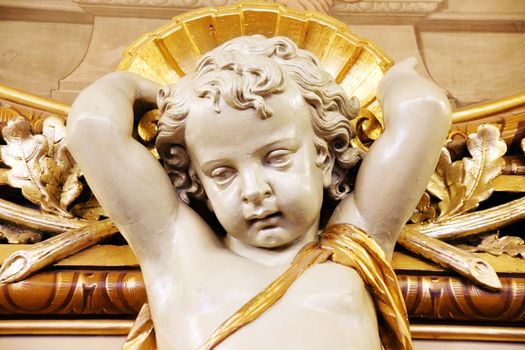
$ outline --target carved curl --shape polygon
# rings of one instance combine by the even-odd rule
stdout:
[[[355,131],[349,121],[358,114],[359,102],[354,96],[350,100],[343,90],[326,71],[322,69],[318,60],[312,53],[298,48],[290,39],[283,37],[266,38],[260,34],[248,37],[240,37],[227,42],[206,54],[201,58],[194,73],[183,78],[175,85],[166,87],[159,92],[158,101],[161,115],[156,146],[181,200],[189,202],[188,194],[199,199],[205,199],[205,193],[185,149],[185,122],[190,112],[191,102],[195,97],[211,99],[215,112],[221,112],[219,103],[221,98],[231,107],[242,110],[251,108],[255,109],[257,116],[263,119],[271,117],[274,112],[265,102],[264,97],[283,92],[287,83],[296,83],[311,112],[311,121],[315,135],[313,141],[317,151],[317,166],[332,168],[332,182],[328,189],[329,194],[336,199],[340,199],[352,190],[346,173],[362,158],[361,150],[352,148],[349,141],[355,136]]]

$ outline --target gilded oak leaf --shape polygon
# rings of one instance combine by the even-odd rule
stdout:
[[[20,188],[25,198],[38,205],[45,211],[52,212],[65,216],[71,216],[67,210],[67,206],[75,200],[83,189],[79,179],[80,173],[66,148],[64,141],[65,127],[63,119],[54,116],[44,119],[42,133],[33,135],[29,121],[23,117],[18,117],[10,120],[7,126],[1,130],[7,145],[1,146],[0,151],[3,162],[11,168],[2,170],[1,183]]]
[[[503,156],[506,151],[506,143],[501,140],[498,128],[489,124],[479,126],[476,134],[469,135],[466,141],[467,148],[471,156],[452,162],[449,151],[444,147],[436,171],[432,177],[427,191],[440,200],[439,206],[440,214],[437,220],[439,221],[476,209],[480,202],[487,199],[494,190],[491,181],[500,174],[504,164]]]
[[[432,175],[429,183],[427,187],[427,191],[433,196],[440,200],[439,205],[440,212],[445,211],[450,205],[451,200],[450,195],[447,184],[445,182],[447,172],[450,168],[452,162],[450,153],[447,148],[443,147],[441,151],[440,157],[435,171]]]
[[[107,217],[102,208],[95,197],[91,194],[90,198],[86,201],[78,203],[71,208],[71,213],[76,217],[82,218],[87,220],[96,221],[100,220],[103,217]]]
[[[468,250],[472,252],[483,252],[498,256],[504,253],[514,257],[519,257],[525,260],[525,242],[522,238],[513,236],[509,236],[499,237],[498,233],[492,234],[483,239],[479,245],[475,247],[468,247]]]
[[[420,200],[413,213],[410,219],[411,222],[418,224],[429,220],[433,220],[436,215],[436,211],[432,205],[430,196],[426,191]]]

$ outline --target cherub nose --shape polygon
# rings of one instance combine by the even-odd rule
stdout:
[[[258,204],[263,200],[272,196],[272,192],[271,188],[268,183],[264,180],[262,175],[255,172],[244,173],[243,180],[243,188],[241,196],[244,203],[249,203]]]

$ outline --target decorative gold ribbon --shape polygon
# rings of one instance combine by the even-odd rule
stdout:
[[[412,350],[412,345],[406,308],[396,276],[379,245],[363,231],[351,225],[345,224],[339,224],[328,227],[321,233],[319,242],[312,242],[306,245],[296,256],[289,269],[265,289],[242,307],[219,327],[215,331],[205,344],[201,346],[198,350],[209,350],[213,349],[229,336],[261,315],[283,296],[293,282],[307,269],[312,265],[330,260],[336,263],[355,269],[363,280],[372,296],[377,312],[380,336],[383,346],[388,350]],[[124,350],[141,349],[154,350],[154,347],[125,347]],[[152,337],[151,329],[146,328],[148,338]],[[140,338],[139,331],[135,339]]]
[[[209,350],[213,349],[229,336],[245,325],[254,320],[281,298],[292,283],[310,266],[330,260],[354,269],[358,272],[371,294],[375,304],[378,316],[380,336],[384,347],[388,350],[412,350],[412,345],[406,308],[396,276],[379,245],[363,231],[351,225],[345,224],[337,224],[329,227],[321,233],[319,242],[313,242],[306,245],[298,254],[292,263],[291,267],[263,291],[247,303],[217,329],[205,344],[201,346],[198,350]]]
[[[125,344],[123,345],[122,350],[157,350],[155,334],[150,312],[149,306],[146,302],[142,307],[127,337]]]

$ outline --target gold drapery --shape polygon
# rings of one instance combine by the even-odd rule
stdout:
[[[319,241],[309,243],[297,254],[289,269],[265,289],[242,307],[219,327],[215,331],[205,344],[201,346],[198,350],[209,350],[213,349],[229,336],[262,314],[283,296],[293,282],[310,266],[330,260],[336,263],[355,269],[363,280],[373,299],[377,312],[380,336],[383,346],[388,350],[412,350],[412,345],[406,308],[396,276],[379,245],[363,231],[349,224],[337,224],[327,228],[320,234]],[[135,337],[129,337],[123,350],[154,350],[153,346],[141,347],[136,343],[139,338],[147,339],[152,337],[151,324],[149,328],[143,329],[144,333],[131,330]],[[137,326],[144,325],[142,320]]]
[[[146,302],[142,307],[128,335],[125,343],[121,350],[157,350],[155,334],[150,312],[149,306]]]
[[[363,231],[349,224],[337,224],[326,228],[321,234],[318,242],[312,242],[306,245],[298,254],[292,263],[291,267],[269,286],[246,304],[216,330],[209,339],[199,350],[212,350],[225,339],[243,326],[255,319],[282,297],[290,285],[310,266],[330,260],[354,269],[358,272],[372,296],[378,315],[381,341],[387,350],[407,350],[412,348],[407,312],[401,292],[394,272],[378,244]]]

